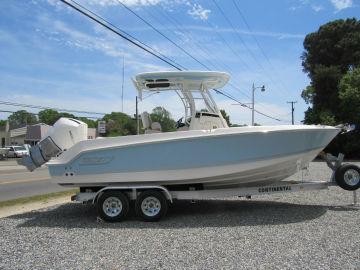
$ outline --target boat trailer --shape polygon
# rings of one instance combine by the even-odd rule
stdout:
[[[135,201],[135,211],[138,217],[145,221],[158,221],[166,214],[168,202],[172,203],[175,200],[189,200],[193,201],[200,200],[217,199],[229,197],[244,197],[249,199],[255,195],[268,195],[282,193],[287,193],[328,189],[331,186],[339,186],[342,188],[353,192],[353,205],[357,205],[357,190],[360,186],[360,168],[352,164],[342,164],[345,155],[341,154],[337,157],[321,152],[320,157],[325,160],[328,166],[333,171],[329,181],[318,181],[314,180],[300,181],[281,181],[270,185],[216,189],[196,189],[190,185],[187,190],[171,190],[165,186],[147,185],[121,185],[104,187],[94,192],[93,190],[84,188],[84,190],[71,197],[71,200],[84,203],[90,203],[96,205],[100,217],[105,221],[114,222],[123,220],[126,216],[130,207],[129,201]]]

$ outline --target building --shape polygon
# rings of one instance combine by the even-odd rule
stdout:
[[[10,130],[10,141],[8,145],[23,145],[25,142],[25,138],[27,129],[26,125],[25,127],[18,128]]]
[[[51,126],[47,125],[43,123],[38,123],[40,124],[31,125],[15,129],[10,130],[10,136],[9,145],[24,145],[22,144],[36,145],[44,136],[48,131]]]
[[[10,143],[10,137],[9,126],[9,122],[7,121],[5,126],[0,126],[0,147],[4,147],[5,145],[9,145]]]
[[[40,140],[44,138],[44,136],[48,131],[52,127],[46,124],[40,123],[38,124],[27,126],[27,128],[24,142],[26,143],[24,144],[36,145]]]
[[[95,128],[88,128],[88,139],[95,139],[97,136],[97,129]]]
[[[1,147],[12,145],[21,145],[28,144],[33,146],[42,140],[52,126],[42,123],[38,123],[40,124],[36,124],[10,130],[8,124],[6,126],[0,127],[0,133]],[[88,139],[95,139],[97,136],[97,132],[96,128],[88,128]]]

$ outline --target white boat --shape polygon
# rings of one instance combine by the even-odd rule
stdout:
[[[320,153],[339,132],[339,128],[318,125],[314,126],[300,125],[229,127],[228,126],[210,93],[211,89],[223,87],[229,81],[229,75],[221,72],[180,71],[178,72],[161,72],[143,73],[136,76],[133,80],[141,100],[143,91],[175,91],[184,105],[184,122],[178,121],[178,131],[162,133],[159,123],[152,123],[147,113],[142,114],[143,125],[146,129],[145,134],[92,140],[87,140],[84,132],[86,124],[74,119],[60,119],[47,138],[38,147],[32,148],[31,154],[23,159],[23,164],[32,170],[46,162],[53,182],[63,186],[92,187],[102,187],[128,184],[151,185],[160,185],[172,189],[184,186],[194,186],[195,189],[240,186],[265,185],[283,180],[305,167]]]

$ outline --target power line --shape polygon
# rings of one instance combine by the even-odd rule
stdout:
[[[222,90],[222,91],[216,89],[212,89],[219,94],[223,95],[236,102],[241,106],[252,110],[252,108],[245,103],[243,103],[241,102],[230,94]],[[259,114],[272,119],[277,121],[286,122],[286,120],[283,120],[269,115],[255,109],[253,110]]]
[[[98,23],[107,29],[126,40],[136,46],[140,48],[164,62],[178,70],[180,70],[178,66],[181,66],[174,61],[164,56],[160,53],[154,49],[140,41],[124,31],[118,28],[112,24],[101,17],[92,12],[75,1],[71,0],[74,4],[75,2],[77,6],[74,5],[70,3],[65,0],[59,0],[62,2],[94,21]],[[96,18],[101,18],[102,22],[98,19]],[[90,14],[86,13],[89,12]]]
[[[192,59],[202,66],[208,70],[210,70],[210,68],[208,67],[197,59],[197,58],[192,55],[183,48],[176,43],[171,39],[164,34],[150,23],[139,15],[129,7],[123,3],[119,0],[118,1],[119,3],[130,12],[138,18],[155,31],[171,43]]]
[[[220,91],[216,89],[214,89],[214,91],[225,96],[234,101],[238,103],[243,107],[250,109],[252,109],[251,107],[246,104],[241,102],[235,98],[233,97],[229,94],[223,91]],[[276,118],[267,114],[263,113],[262,112],[255,109],[253,110],[259,114],[271,119],[282,122],[282,121],[286,121],[278,118]]]
[[[251,69],[248,65],[237,52],[226,40],[217,30],[218,29],[207,20],[206,21],[206,22],[210,28],[212,28],[217,36],[219,37],[221,42],[236,56],[238,57],[238,61],[242,63],[242,65],[246,68],[250,70]],[[229,82],[229,86],[230,85],[237,91],[241,94],[248,98],[251,98],[247,93],[243,91],[238,87],[231,82]],[[224,63],[221,63],[221,60],[217,60],[217,62],[222,64],[222,66],[226,66],[224,70],[228,72],[233,78],[235,77],[231,71],[230,72],[231,68]],[[180,24],[174,17],[171,17],[165,13],[162,13],[170,19]],[[191,40],[196,41],[196,39],[190,34],[192,36]],[[205,48],[208,50],[208,48],[204,45],[201,46]],[[262,104],[258,104],[262,107],[265,108]],[[179,31],[183,32],[183,29]],[[209,58],[209,54],[207,54],[208,56]]]
[[[179,28],[185,26],[177,20],[174,16],[170,16],[165,12],[161,10],[157,9],[160,13],[161,17],[166,17],[167,21],[173,24],[178,31],[179,31],[190,40],[193,41],[197,48],[204,54],[209,58],[215,57],[214,56],[206,46],[205,44],[199,44],[199,43],[196,38],[192,35],[190,31],[187,31],[184,29]],[[217,62],[216,61],[217,64],[222,66],[222,69],[228,72],[234,79],[235,75],[231,72],[231,68],[224,63],[221,62],[221,59],[216,58]],[[241,94],[248,98],[252,98],[249,95],[231,82],[229,82],[229,86],[230,85],[237,91]],[[216,30],[216,28],[208,22],[209,25],[214,29],[220,37],[222,39],[223,43],[227,43],[226,45],[231,49],[233,53],[237,53],[231,47]],[[158,18],[146,9],[145,9],[148,14],[157,21],[159,22]],[[216,64],[214,64],[211,60],[207,59],[210,64],[217,69]],[[266,109],[261,103],[257,105],[259,105],[264,108]],[[237,55],[240,59],[241,61],[241,56]],[[146,0],[144,0],[148,3],[150,2]]]
[[[105,113],[96,112],[84,111],[75,110],[56,108],[48,107],[36,105],[25,104],[12,102],[6,101],[0,101],[1,106],[2,105],[6,105],[11,106],[28,108],[39,109],[45,110],[46,109],[51,109],[64,112],[75,113],[80,113],[94,115],[105,115]]]
[[[263,68],[261,64],[256,57],[250,48],[248,47],[243,39],[240,35],[235,27],[225,13],[215,0],[212,0],[212,1],[225,19],[232,29],[237,35],[238,39],[239,39],[243,46],[249,53],[252,57],[263,70]]]
[[[212,0],[216,7],[229,25],[232,29],[242,44],[244,48],[248,51],[251,56],[255,61],[260,68],[264,71],[266,75],[274,85],[277,85],[277,83],[263,66],[251,49],[247,46],[245,42],[241,36],[239,32],[228,17],[227,16],[223,10],[218,4],[216,1],[217,0]]]
[[[109,30],[128,41],[138,47],[151,54],[159,59],[164,62],[180,71],[181,71],[183,67],[179,67],[178,64],[175,64],[171,63],[164,58],[168,57],[162,57],[156,54],[138,43],[127,37],[123,34],[117,30],[121,30],[100,16],[87,9],[76,2],[77,1],[70,0],[78,6],[75,6],[72,4],[64,0],[61,0],[61,1],[85,16],[98,23],[104,27]],[[250,109],[250,107],[249,107],[223,91],[218,90],[214,89],[216,92],[225,96],[240,104],[241,104]],[[257,113],[277,121],[283,121],[279,119],[266,114],[256,110]],[[87,11],[88,12],[86,12],[80,9],[83,9]],[[112,26],[113,28],[109,27]]]
[[[276,70],[270,60],[265,51],[256,37],[253,32],[250,26],[242,12],[235,0],[232,0],[233,3],[236,9],[240,16],[247,28],[250,32],[252,37],[260,50],[262,54],[268,63],[276,74],[279,79],[280,82],[283,89],[291,94],[290,91],[288,91],[280,77],[276,71]]]
[[[173,25],[175,26],[175,28],[190,40],[193,41],[197,48],[205,55],[209,58],[211,58],[215,55],[210,55],[211,53],[208,48],[204,44],[200,45],[196,39],[197,38],[193,36],[190,31],[187,31],[184,29],[179,28],[184,26],[172,16],[169,16],[167,13],[157,9],[159,11],[162,18],[166,17],[165,19]],[[229,82],[229,86],[230,85],[237,91],[248,98],[251,98],[247,93],[243,91],[238,87],[231,82]],[[159,17],[154,16],[151,12],[146,9],[144,10],[154,19],[161,24],[161,23],[158,18]],[[226,70],[233,77],[235,77],[228,66],[222,69]],[[222,63],[221,60],[217,59],[217,64],[220,64],[221,66],[225,66],[225,63]],[[208,58],[207,60],[213,67],[217,68],[215,64],[211,61]],[[259,105],[264,108],[266,108],[260,103]],[[150,2],[146,0],[144,0],[148,3]]]
[[[185,28],[183,24],[178,21],[174,16],[170,16],[165,12],[161,11],[161,15],[162,13],[166,18],[167,16],[168,21],[171,21],[178,31],[179,31],[189,38],[189,40],[193,41],[198,49],[202,51],[208,58],[207,60],[211,63],[211,65],[216,67],[216,66],[211,60],[208,59],[214,58],[216,59],[217,63],[218,64],[222,66],[222,68],[231,74],[231,68],[224,63],[220,62],[222,61],[214,55],[204,43],[202,44],[194,37],[190,31],[185,30]],[[184,29],[181,29],[182,26]]]
[[[81,118],[87,118],[94,119],[98,119],[98,117],[84,116],[76,116],[74,117]],[[0,110],[0,112],[9,113],[16,113],[16,111],[2,110]],[[26,112],[34,115],[39,115],[38,113],[28,112]]]
[[[113,27],[125,33],[129,36],[133,38],[135,38],[134,37],[122,30],[100,16],[91,11],[85,7],[79,4],[76,1],[70,0],[75,3],[80,7],[88,12],[92,15],[95,16]],[[83,12],[78,8],[64,0],[60,0],[63,2],[74,8],[78,11],[97,22],[101,24],[101,25],[114,32],[113,30],[109,28],[98,20],[95,19],[90,16],[84,12]],[[158,30],[149,23],[142,18],[124,4],[120,1],[118,0],[121,5],[122,5],[130,11],[140,19],[145,22],[156,31],[159,32]],[[208,70],[210,70],[209,68],[198,60],[194,60],[198,62]],[[179,66],[184,69],[187,69],[174,61],[170,59],[170,60],[178,66]],[[243,94],[248,97],[250,97],[248,95],[244,93],[240,90],[238,88],[234,87],[235,88]],[[136,39],[136,41],[140,42],[142,44],[147,46],[146,44]],[[162,36],[163,36],[167,39],[168,39],[164,34],[160,32]],[[167,56],[161,55],[165,58],[169,59],[170,58],[165,57]],[[177,67],[174,67],[179,70],[181,70]],[[227,44],[230,48],[231,48],[229,44]],[[177,44],[175,46],[179,47]],[[170,42],[174,43],[173,41]],[[223,41],[226,42],[226,40]]]
[[[192,44],[190,43],[192,47],[197,49],[201,51],[203,55],[207,57],[207,61],[212,67],[216,68],[215,64],[209,59],[211,58],[204,48],[204,44],[201,45],[191,34],[190,32],[185,30],[186,29],[181,29],[181,23],[176,20],[176,19],[159,9],[153,9],[161,16],[157,16],[152,13],[153,6],[151,9],[144,9],[152,18],[162,25],[164,24],[159,20],[159,17],[164,18],[174,26],[176,30],[180,32],[183,36],[181,40],[185,43],[186,43],[186,41],[183,37],[185,36],[186,37],[194,43]],[[148,0],[144,0],[149,4],[151,4]],[[169,27],[168,30],[170,30]]]
[[[232,47],[225,39],[217,30],[209,21],[206,21],[206,22],[214,31],[220,39],[222,42],[222,43],[226,45],[232,53],[238,57],[238,59],[245,68],[250,69],[249,65],[247,64],[237,52],[236,50],[232,48]]]
[[[1,110],[0,111],[0,112],[11,113],[15,113],[15,111]]]
[[[213,67],[217,68],[215,64],[211,61],[209,59],[215,56],[210,54],[211,53],[209,49],[204,45],[206,44],[200,44],[196,39],[190,32],[180,28],[181,27],[183,27],[183,25],[173,17],[169,16],[166,12],[162,12],[160,9],[161,14],[159,15],[162,15],[166,17],[168,21],[172,23],[178,31],[179,31],[184,35],[189,38],[189,40],[193,41],[198,49],[205,55],[209,58],[208,61]],[[230,73],[233,78],[235,77],[231,71],[231,68],[224,63],[223,63],[217,58],[216,57],[217,63],[217,64],[221,65],[223,69],[229,73]],[[235,90],[236,90],[243,95],[249,98],[250,98],[250,96],[239,88],[230,82],[229,84],[233,86]],[[159,21],[157,18],[148,11],[147,11],[150,15],[158,21]],[[228,46],[230,47],[229,43]]]

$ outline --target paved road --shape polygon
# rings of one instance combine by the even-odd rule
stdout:
[[[49,179],[50,178],[46,167],[35,170],[37,171],[31,172],[27,171],[24,167],[17,165],[16,160],[14,159],[10,159],[6,161],[0,161],[0,201],[2,201],[24,197],[66,190],[66,189],[59,186],[50,182]]]

